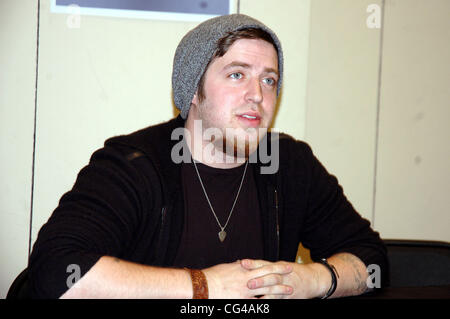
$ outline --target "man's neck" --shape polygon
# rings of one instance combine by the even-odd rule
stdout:
[[[208,166],[216,168],[225,169],[235,168],[244,164],[247,159],[230,155],[223,151],[223,147],[219,147],[211,141],[205,140],[204,141],[203,130],[194,129],[194,122],[186,120],[185,127],[190,136],[190,139],[186,139],[187,145],[194,160]]]

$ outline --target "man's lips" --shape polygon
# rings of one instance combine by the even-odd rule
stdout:
[[[237,114],[238,119],[242,122],[243,122],[248,126],[257,126],[259,125],[261,121],[261,115],[260,117],[259,113],[253,112],[244,112],[246,113]]]

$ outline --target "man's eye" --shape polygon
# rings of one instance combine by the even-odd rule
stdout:
[[[238,72],[236,72],[229,75],[229,77],[233,79],[241,79],[243,77],[242,73]]]
[[[263,82],[269,85],[272,86],[275,84],[275,80],[272,78],[266,78],[262,81],[265,81]]]

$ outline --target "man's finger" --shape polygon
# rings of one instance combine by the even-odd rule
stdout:
[[[246,269],[251,270],[259,268],[266,265],[270,264],[272,263],[264,260],[262,260],[244,259],[242,260],[241,261],[241,266]]]
[[[291,272],[293,268],[290,265],[290,263],[284,262],[272,262],[264,260],[263,260],[244,259],[240,261],[242,267],[248,270],[253,270],[267,266],[274,265],[276,265],[275,269],[277,269],[276,273],[281,273],[279,274],[287,273]],[[277,272],[281,270],[281,272]],[[279,266],[282,265],[281,267]]]
[[[277,262],[279,263],[269,263],[253,270],[251,270],[251,277],[254,278],[262,277],[267,275],[274,274],[285,275],[291,273],[293,269],[292,265],[288,263],[281,263]]]
[[[249,280],[247,284],[248,288],[253,289],[281,284],[283,283],[283,279],[282,275],[276,274],[270,274],[265,276],[256,278]]]
[[[252,294],[256,295],[263,296],[262,298],[266,299],[267,298],[283,298],[288,296],[292,294],[294,289],[290,286],[286,285],[275,285],[273,286],[265,287],[252,290]]]

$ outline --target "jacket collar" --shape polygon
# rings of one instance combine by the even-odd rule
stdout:
[[[105,145],[117,144],[130,147],[143,153],[147,156],[154,166],[156,170],[160,175],[163,185],[164,194],[168,199],[173,198],[174,195],[181,190],[180,182],[180,171],[181,165],[174,162],[171,157],[171,153],[174,146],[181,141],[174,139],[172,141],[172,134],[176,128],[184,128],[185,122],[180,115],[173,119],[163,123],[145,128],[128,135],[117,136],[106,141]],[[255,161],[250,161],[256,176],[265,182],[276,185],[276,174],[261,174],[261,167],[263,166],[258,155]],[[270,132],[265,138],[270,138]]]

